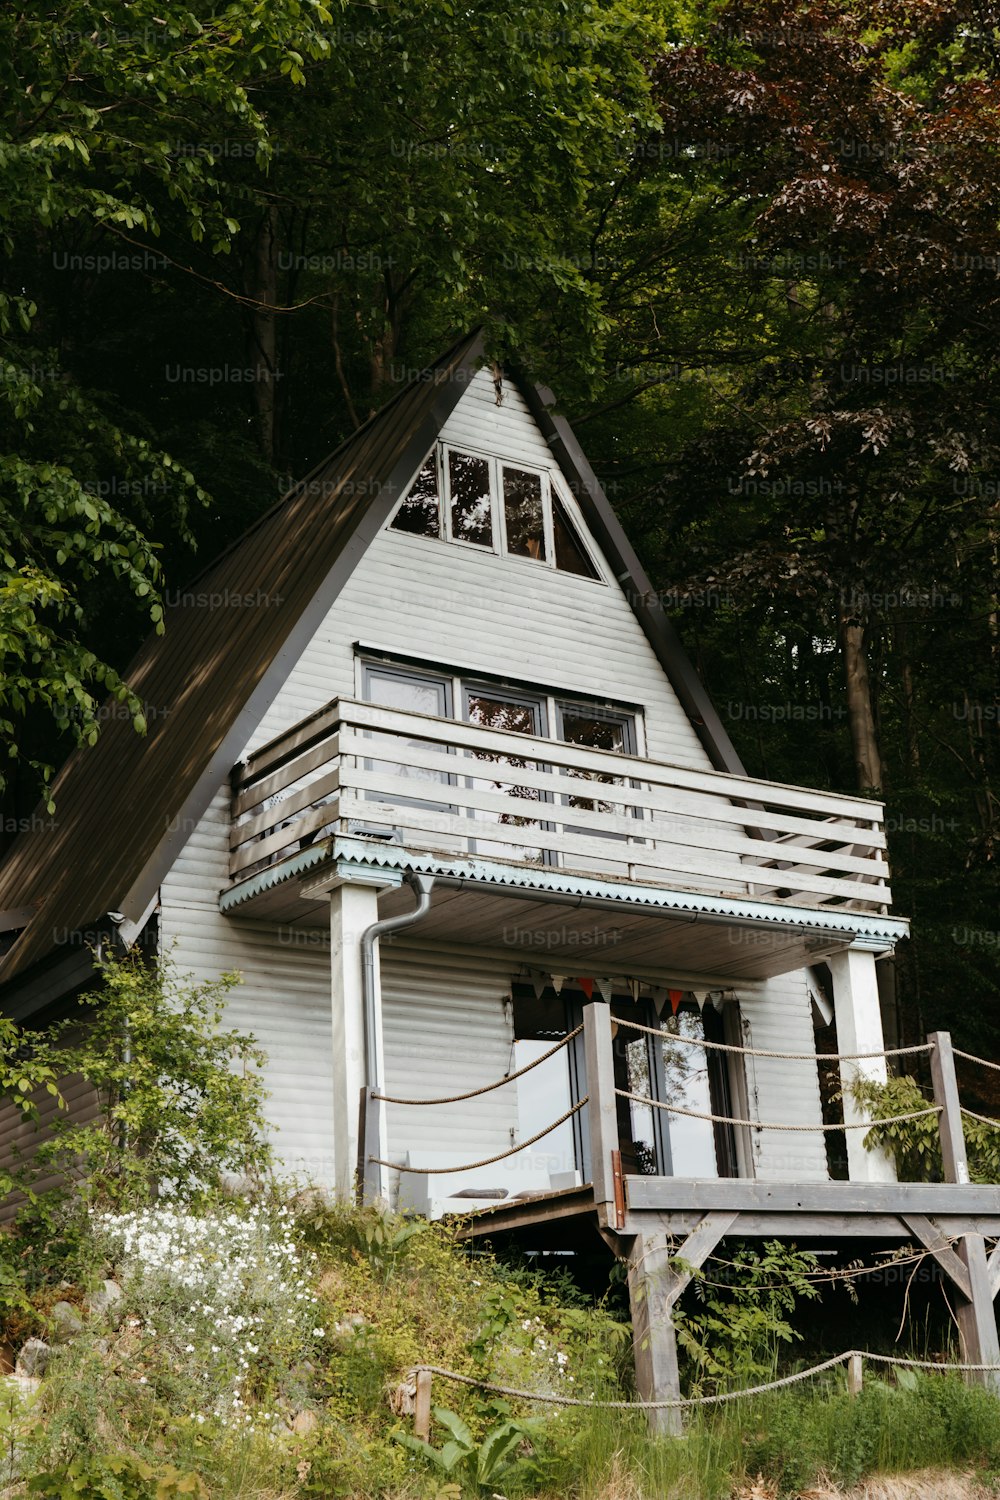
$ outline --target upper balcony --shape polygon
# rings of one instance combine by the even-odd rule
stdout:
[[[348,837],[385,861],[387,843],[403,853],[488,872],[492,885],[523,882],[526,871],[625,884],[819,914],[885,917],[891,904],[882,806],[879,802],[656,761],[341,698],[274,739],[234,769],[230,899],[250,881],[293,861],[300,870],[326,841]]]

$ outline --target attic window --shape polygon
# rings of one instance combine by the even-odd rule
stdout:
[[[597,579],[599,575],[593,563],[578,538],[566,510],[558,496],[552,495],[552,507],[555,562],[557,569],[593,579]]]
[[[444,445],[424,462],[390,525],[393,530],[447,541],[508,556],[527,559],[573,575],[601,582],[601,575],[572,517],[568,502],[558,494],[553,476],[543,469],[531,469]]]
[[[441,534],[439,489],[438,484],[436,454],[432,453],[424,463],[393,521],[393,529],[412,534],[438,538]]]
[[[504,466],[503,473],[504,518],[507,552],[543,560],[546,556],[542,477],[538,474]]]

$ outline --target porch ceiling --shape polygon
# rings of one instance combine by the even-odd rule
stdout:
[[[352,878],[385,883],[379,901],[380,916],[387,917],[412,909],[413,893],[400,883],[405,867],[434,863],[437,880],[430,910],[412,934],[422,940],[510,950],[523,963],[551,972],[605,974],[671,973],[724,983],[764,979],[814,964],[860,940],[887,952],[906,924],[831,911],[792,911],[776,905],[732,901],[616,882],[564,878],[560,872],[507,870],[482,860],[448,865],[409,858],[397,847],[360,850],[357,841],[337,841],[336,847],[320,845],[222,897],[221,908],[234,918],[276,922],[302,928],[323,928],[328,920],[328,890],[341,879]],[[363,865],[356,857],[361,851],[369,856]]]

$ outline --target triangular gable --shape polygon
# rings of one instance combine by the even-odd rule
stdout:
[[[403,391],[244,535],[166,613],[166,633],[147,641],[126,676],[147,707],[148,733],[138,737],[127,719],[110,716],[95,747],[76,751],[55,780],[56,818],[18,838],[0,867],[0,908],[34,906],[35,915],[0,964],[2,984],[46,957],[55,945],[55,934],[78,932],[112,909],[138,921],[223,780],[260,725],[289,672],[394,509],[482,362],[481,339],[466,338]],[[581,511],[716,768],[741,772],[739,760],[592,471],[548,391],[515,381]]]

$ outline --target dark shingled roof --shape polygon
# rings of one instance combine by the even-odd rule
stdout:
[[[16,839],[0,866],[0,910],[32,909],[28,923],[0,963],[0,984],[46,958],[67,934],[86,929],[110,910],[122,909],[131,921],[139,918],[294,664],[378,532],[483,360],[481,337],[467,336],[409,385],[233,544],[165,613],[165,634],[148,638],[125,676],[147,708],[148,733],[140,737],[127,717],[108,716],[95,747],[77,749],[55,779],[53,819],[42,817]],[[646,632],[717,768],[739,772],[743,767],[567,423],[553,413],[551,393],[517,381]]]

